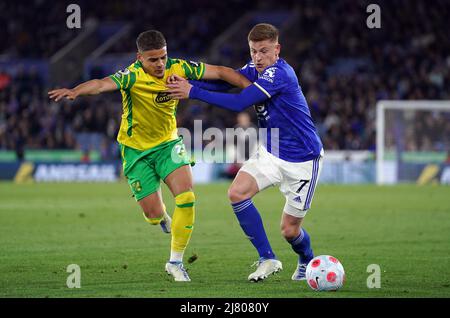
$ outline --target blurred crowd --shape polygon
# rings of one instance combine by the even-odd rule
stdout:
[[[380,99],[450,99],[450,2],[443,0],[430,2],[415,0],[377,1],[381,9],[381,29],[369,29],[366,24],[368,1],[341,0],[337,1],[289,1],[284,4],[297,17],[294,23],[282,30],[280,41],[282,45],[281,57],[285,58],[295,69],[326,150],[349,149],[358,150],[375,148],[375,104]],[[86,144],[84,134],[94,134],[95,142],[89,144],[98,146],[104,158],[111,158],[117,155],[115,140],[122,110],[120,94],[112,93],[96,97],[81,98],[73,102],[52,103],[47,98],[48,85],[36,70],[20,69],[14,78],[9,78],[7,70],[0,71],[0,149],[8,149],[20,152],[24,149],[82,149]],[[122,19],[132,23],[134,31],[119,45],[111,48],[109,53],[135,51],[135,35],[144,29],[157,28],[163,31],[169,43],[169,49],[188,57],[203,57],[216,37],[221,34],[240,16],[253,9],[256,2],[239,0],[217,2],[198,0],[190,2],[158,0],[127,5],[122,1],[90,2],[79,1],[81,7],[103,21]],[[0,4],[0,26],[9,31],[0,45],[0,58],[29,57],[48,58],[69,41],[65,32],[55,29],[49,21],[65,21],[66,15],[52,7],[64,7],[66,2],[36,1],[31,5],[7,1]],[[183,101],[177,110],[178,126],[193,129],[193,119],[203,119],[203,129],[211,127],[225,128],[237,126],[237,115],[197,101]],[[232,52],[223,49],[219,61],[205,61],[228,65],[237,68],[249,61],[248,48],[243,45],[235,45]],[[437,116],[428,116],[415,124],[441,128],[443,133],[450,135],[450,122]],[[422,135],[415,133],[407,148],[421,150],[432,150],[436,147],[424,140]],[[274,0],[258,7],[279,8]],[[255,122],[254,112],[249,108],[248,115]],[[244,30],[241,36],[245,39],[249,30]]]
[[[424,110],[404,111],[389,109],[385,113],[387,131],[389,131],[385,139],[385,148],[389,151],[401,149],[412,152],[421,151],[437,151],[450,153],[450,111],[435,110],[429,111]]]
[[[302,11],[298,27],[302,34],[313,34],[310,44],[297,43],[298,50],[291,58],[300,61],[297,69],[301,83],[322,137],[326,149],[375,149],[375,102],[382,99],[408,100],[429,99],[450,99],[450,44],[448,32],[450,25],[450,3],[446,1],[434,1],[430,3],[423,1],[377,1],[381,9],[381,29],[368,29],[363,22],[368,15],[364,10],[366,3],[360,7],[350,5],[353,1],[337,1],[333,3],[333,10],[324,6],[308,11]],[[433,150],[429,147],[423,148],[424,143],[419,133],[414,140],[416,149]],[[430,125],[440,124],[438,117],[431,117]],[[322,17],[318,28],[312,28],[313,23]],[[393,134],[392,130],[388,130],[386,134]],[[331,16],[325,12],[335,12]],[[448,132],[450,123],[447,121]],[[346,18],[343,24],[342,17]]]

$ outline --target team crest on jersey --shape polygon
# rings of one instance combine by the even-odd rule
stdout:
[[[265,80],[266,80],[272,83],[273,83],[275,75],[276,69],[276,67],[271,67],[267,69],[266,69],[264,73],[263,74],[258,77]]]
[[[169,95],[169,93],[165,92],[159,92],[155,98],[155,102],[158,103],[165,103],[171,100],[172,99]]]
[[[140,181],[138,180],[134,182],[131,185],[132,188],[134,192],[137,192],[135,193],[142,191],[142,187]]]
[[[266,69],[266,70],[263,75],[263,76],[267,76],[271,78],[274,78],[276,69],[275,67],[273,67]]]

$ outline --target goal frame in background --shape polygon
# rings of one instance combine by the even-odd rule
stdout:
[[[439,100],[441,101],[433,100],[379,100],[376,105],[376,181],[377,185],[382,185],[387,184],[383,174],[384,168],[385,142],[385,114],[386,110],[420,110],[431,111],[435,110],[440,111],[450,111],[450,100]]]

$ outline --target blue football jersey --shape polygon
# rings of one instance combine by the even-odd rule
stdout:
[[[276,63],[268,67],[259,75],[252,61],[238,71],[243,75],[263,92],[269,98],[261,105],[255,105],[259,126],[261,128],[267,128],[267,150],[281,159],[291,162],[302,162],[311,160],[318,157],[322,148],[322,143],[313,123],[307,102],[304,96],[293,68],[284,60],[280,58]],[[278,128],[279,139],[278,143],[272,141],[272,128]]]

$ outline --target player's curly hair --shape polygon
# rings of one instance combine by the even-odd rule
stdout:
[[[137,48],[139,52],[141,52],[151,50],[157,50],[162,48],[166,46],[166,41],[164,35],[160,32],[156,30],[149,30],[139,34],[136,41]]]
[[[248,35],[248,41],[259,42],[259,41],[270,40],[271,42],[275,42],[278,41],[279,33],[278,29],[273,25],[266,23],[261,23],[256,25],[251,29],[251,30]]]

